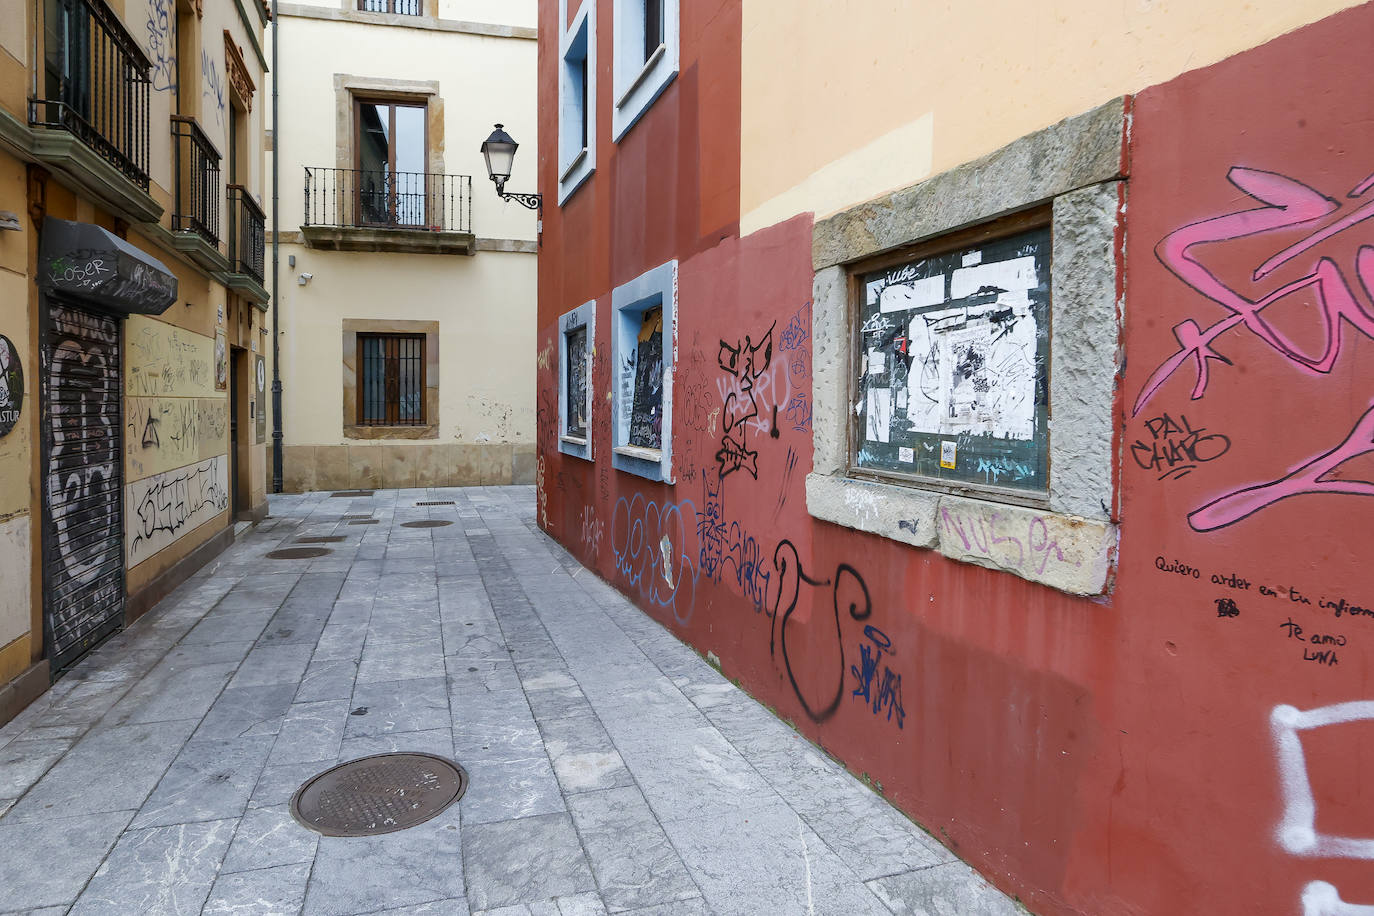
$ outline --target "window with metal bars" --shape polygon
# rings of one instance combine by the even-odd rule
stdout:
[[[418,16],[423,15],[423,0],[358,0],[357,8],[362,11],[388,13]]]
[[[425,334],[358,334],[357,339],[357,394],[358,400],[357,423],[363,426],[425,426],[425,373],[426,369]]]

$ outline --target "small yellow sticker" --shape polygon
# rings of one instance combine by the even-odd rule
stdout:
[[[956,459],[957,445],[956,441],[947,440],[941,442],[941,454],[940,465],[942,468],[953,469],[956,467]]]

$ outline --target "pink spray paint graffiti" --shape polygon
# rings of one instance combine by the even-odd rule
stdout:
[[[1279,250],[1256,268],[1250,278],[1256,283],[1321,243],[1374,217],[1374,199],[1341,213],[1344,204],[1295,179],[1273,172],[1237,166],[1229,170],[1228,181],[1262,206],[1204,219],[1169,233],[1154,250],[1161,263],[1189,287],[1230,312],[1204,330],[1191,318],[1171,329],[1181,348],[1161,364],[1147,380],[1135,402],[1132,414],[1137,415],[1176,371],[1190,362],[1197,374],[1190,398],[1202,399],[1210,381],[1211,361],[1231,366],[1233,362],[1213,347],[1219,337],[1236,327],[1243,326],[1300,371],[1316,375],[1331,374],[1341,355],[1346,324],[1374,339],[1374,313],[1359,299],[1340,267],[1329,257],[1321,256],[1307,273],[1257,298],[1249,298],[1220,279],[1195,253],[1197,246],[1255,236],[1297,227],[1311,227],[1309,234]],[[1321,493],[1374,496],[1374,482],[1326,479],[1341,463],[1374,450],[1374,410],[1371,406],[1341,444],[1308,460],[1277,479],[1228,492],[1188,515],[1193,530],[1208,531],[1234,524],[1290,496]],[[1294,296],[1310,296],[1321,319],[1321,352],[1309,353],[1261,313],[1277,303]],[[1374,246],[1359,245],[1353,269],[1366,298],[1374,296]],[[1345,196],[1354,201],[1374,187],[1374,174],[1355,185]]]
[[[1315,373],[1329,374],[1341,353],[1343,320],[1374,339],[1374,314],[1359,303],[1339,267],[1330,258],[1322,257],[1308,274],[1253,301],[1225,284],[1191,251],[1195,246],[1257,235],[1319,221],[1340,209],[1341,203],[1298,181],[1275,173],[1236,166],[1227,174],[1231,183],[1264,206],[1202,220],[1168,234],[1155,249],[1159,260],[1186,285],[1232,312],[1203,331],[1189,318],[1172,328],[1181,348],[1153,373],[1134,404],[1133,415],[1137,415],[1171,375],[1191,359],[1198,375],[1190,397],[1195,400],[1204,396],[1210,377],[1211,359],[1231,366],[1231,361],[1211,347],[1218,337],[1241,324],[1296,366]],[[1315,296],[1323,318],[1324,348],[1319,356],[1308,356],[1287,336],[1262,317],[1261,312],[1283,299],[1310,289]],[[1374,216],[1374,201],[1369,201],[1269,258],[1253,272],[1255,282],[1320,243]],[[1368,296],[1374,286],[1374,246],[1361,246],[1354,267]],[[1374,185],[1374,174],[1348,192],[1351,199],[1362,195]]]

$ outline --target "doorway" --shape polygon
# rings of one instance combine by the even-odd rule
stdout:
[[[244,414],[248,403],[246,386],[249,380],[247,350],[231,345],[230,352],[229,402],[230,424],[229,463],[231,520],[238,521],[242,513],[247,513],[251,508],[247,484],[249,463],[248,458],[248,446],[252,433],[252,425]]]
[[[123,624],[125,611],[120,321],[68,302],[51,301],[45,316],[43,340],[45,369],[42,375],[42,444],[44,453],[42,554],[44,643],[54,677]]]

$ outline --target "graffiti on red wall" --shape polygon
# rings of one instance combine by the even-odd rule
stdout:
[[[1175,418],[1167,412],[1145,421],[1145,433],[1130,446],[1131,457],[1140,468],[1157,473],[1159,480],[1182,478],[1197,469],[1199,465],[1216,460],[1226,454],[1231,445],[1229,437],[1219,433],[1207,433],[1205,428],[1192,426],[1186,415],[1180,414]]]
[[[1374,199],[1352,206],[1374,186],[1373,174],[1345,193],[1346,201],[1327,195],[1297,179],[1269,171],[1237,166],[1228,171],[1229,182],[1261,206],[1226,213],[1191,223],[1168,234],[1154,249],[1161,263],[1191,289],[1219,305],[1228,313],[1203,330],[1195,319],[1188,318],[1172,328],[1180,348],[1153,372],[1134,403],[1133,416],[1138,414],[1177,370],[1190,363],[1196,375],[1190,398],[1197,400],[1206,394],[1213,361],[1229,366],[1234,363],[1213,346],[1220,337],[1235,328],[1244,328],[1275,351],[1288,364],[1308,374],[1329,375],[1341,356],[1346,325],[1374,339],[1374,312],[1358,297],[1342,268],[1331,257],[1319,256],[1304,275],[1252,299],[1226,283],[1205,264],[1196,248],[1301,227],[1311,230],[1260,263],[1250,277],[1255,283],[1331,238],[1374,218]],[[1340,444],[1320,453],[1290,472],[1268,481],[1227,492],[1188,515],[1193,530],[1208,531],[1232,525],[1287,497],[1320,493],[1374,496],[1374,483],[1328,477],[1349,459],[1374,451],[1374,408],[1372,404]],[[1320,320],[1322,341],[1320,352],[1307,352],[1290,335],[1264,316],[1265,309],[1296,296],[1313,303]],[[1374,246],[1359,245],[1353,269],[1366,300],[1374,295]]]
[[[690,499],[674,503],[663,503],[635,494],[631,498],[622,497],[617,501],[612,521],[611,541],[615,570],[642,599],[654,606],[670,611],[679,624],[689,623],[694,609],[699,571],[696,560],[689,548],[687,534],[697,517],[696,508]]]
[[[767,405],[776,382],[769,371],[772,366],[774,325],[756,343],[747,335],[733,346],[722,339],[719,344],[718,365],[729,376],[718,381],[718,388],[723,405],[722,424],[723,433],[719,449],[715,454],[721,478],[742,469],[758,480],[758,451],[748,447],[750,429],[777,437],[777,417],[778,407],[776,395],[772,398],[771,427],[768,415],[761,416],[760,395]],[[784,370],[783,385],[787,384]]]
[[[901,674],[895,673],[884,659],[895,655],[890,637],[875,626],[867,625],[864,629],[865,642],[860,643],[859,650],[860,654],[859,663],[849,668],[857,683],[850,696],[862,699],[875,716],[886,714],[887,721],[893,721],[894,715],[899,729],[904,725],[905,713],[901,696]]]
[[[867,584],[855,568],[846,563],[840,563],[831,577],[819,579],[807,574],[794,543],[785,539],[775,549],[773,562],[778,578],[770,638],[770,656],[780,650],[784,668],[794,694],[813,723],[826,721],[836,713],[843,697],[846,669],[841,616],[854,621],[865,621],[871,616],[873,608]],[[794,667],[789,644],[789,630],[803,594],[803,587],[810,589],[828,589],[831,596],[834,628],[832,637],[828,620],[818,621],[808,634],[813,664],[800,670]]]

